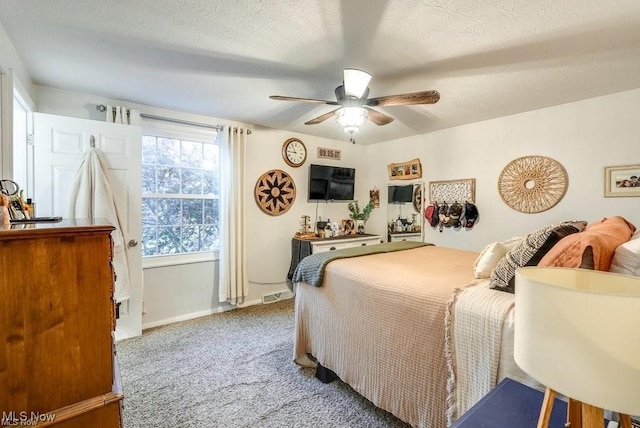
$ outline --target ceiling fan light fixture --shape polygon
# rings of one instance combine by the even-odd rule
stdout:
[[[352,134],[357,132],[367,118],[368,114],[367,109],[360,107],[345,107],[340,109],[335,112],[336,118],[337,123],[341,125],[345,132]]]
[[[361,98],[365,92],[367,88],[372,76],[368,73],[361,70],[348,68],[344,70],[344,87],[346,95],[357,99]]]

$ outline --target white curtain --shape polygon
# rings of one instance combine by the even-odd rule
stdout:
[[[245,298],[248,294],[248,284],[246,263],[245,188],[244,177],[245,173],[244,168],[248,129],[225,126],[220,144],[220,221],[219,228],[220,232],[219,269],[219,301],[234,304],[243,303]]]
[[[122,106],[115,106],[107,105],[105,112],[106,116],[105,118],[106,122],[111,123],[125,124],[136,125],[140,125],[141,117],[139,111],[134,109],[128,109]]]

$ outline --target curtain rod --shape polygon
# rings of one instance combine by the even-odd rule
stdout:
[[[214,129],[220,131],[223,129],[223,125],[212,125],[189,121],[159,116],[142,113],[141,112],[140,116],[146,119],[157,120],[199,127]],[[106,112],[107,107],[103,103],[96,106],[97,110],[101,112]],[[247,129],[247,135],[252,134],[251,130]]]

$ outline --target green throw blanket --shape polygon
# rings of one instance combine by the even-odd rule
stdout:
[[[390,252],[415,248],[433,244],[427,244],[423,242],[405,241],[396,241],[373,245],[354,247],[312,254],[302,259],[296,268],[292,280],[293,283],[302,282],[306,282],[317,287],[322,285],[325,267],[331,261],[338,259],[355,257],[373,254]]]

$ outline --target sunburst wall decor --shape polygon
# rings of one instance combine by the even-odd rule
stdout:
[[[296,194],[296,189],[292,177],[282,170],[277,169],[273,169],[262,174],[255,185],[254,194],[256,202],[262,211],[273,216],[277,216],[282,214],[289,210],[295,200]]]
[[[498,179],[498,191],[503,201],[510,207],[517,211],[525,213],[537,213],[550,209],[562,199],[566,192],[568,179],[565,168],[556,160],[542,156],[526,156],[515,159],[505,166]]]

